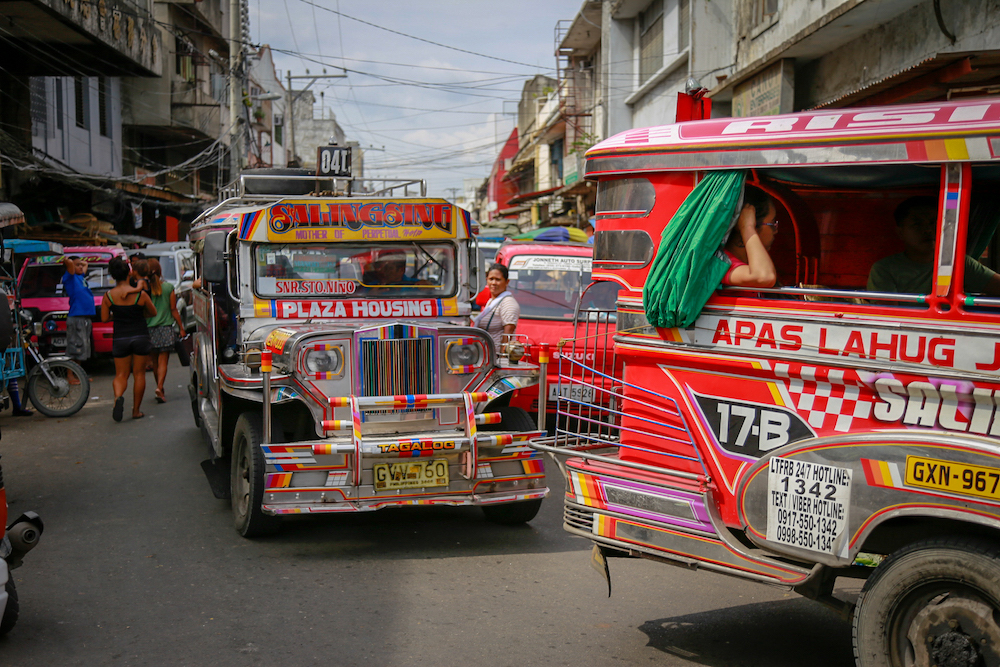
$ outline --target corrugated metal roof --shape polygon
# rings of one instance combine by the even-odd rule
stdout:
[[[0,228],[9,226],[25,222],[24,215],[22,211],[14,204],[6,202],[0,202]]]

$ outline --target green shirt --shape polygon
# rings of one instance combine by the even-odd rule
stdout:
[[[153,304],[156,309],[157,313],[154,317],[147,318],[147,327],[167,326],[174,324],[174,319],[170,307],[170,296],[174,291],[174,286],[170,283],[165,281],[161,281],[161,295],[150,295]]]
[[[901,253],[881,259],[872,265],[867,284],[868,291],[890,293],[931,294],[933,263],[921,263],[911,260],[905,254]],[[968,293],[984,293],[987,285],[996,274],[970,256],[966,256],[965,266],[964,291]]]

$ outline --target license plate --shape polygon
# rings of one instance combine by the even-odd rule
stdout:
[[[376,491],[416,488],[436,487],[449,485],[449,472],[447,459],[434,459],[427,461],[410,461],[397,463],[379,464],[374,465],[374,486]]]
[[[66,345],[66,337],[57,337],[52,339],[52,343],[54,346],[65,347]]]
[[[907,485],[959,494],[1000,500],[1000,468],[994,468],[915,456],[907,456],[906,464],[905,481]]]
[[[589,402],[593,402],[595,393],[594,387],[574,384],[570,385],[562,384],[564,385],[550,385],[548,395],[549,400],[554,400],[560,396],[574,400]]]

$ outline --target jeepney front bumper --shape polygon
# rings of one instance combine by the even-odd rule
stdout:
[[[349,396],[329,399],[333,407],[349,407],[353,419],[323,421],[323,429],[335,436],[316,441],[262,445],[266,466],[262,510],[268,514],[282,514],[371,511],[393,506],[416,505],[483,505],[541,499],[547,495],[543,455],[527,446],[528,439],[542,436],[542,432],[480,431],[478,425],[499,423],[499,413],[475,414],[475,405],[490,400],[486,393],[460,393],[372,397]],[[372,432],[364,418],[365,413],[411,413],[415,410],[435,411],[445,408],[458,409],[458,425],[437,430],[392,434]]]

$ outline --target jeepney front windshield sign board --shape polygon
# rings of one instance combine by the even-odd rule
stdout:
[[[446,243],[430,244],[389,244],[367,245],[355,244],[260,244],[255,247],[256,292],[263,297],[363,296],[369,298],[383,298],[387,296],[432,297],[448,296],[454,292],[456,280],[455,270],[456,262],[454,246]]]
[[[314,200],[286,200],[259,210],[243,214],[239,228],[241,240],[280,242],[420,241],[469,238],[471,228],[471,213],[439,199],[373,200]]]

